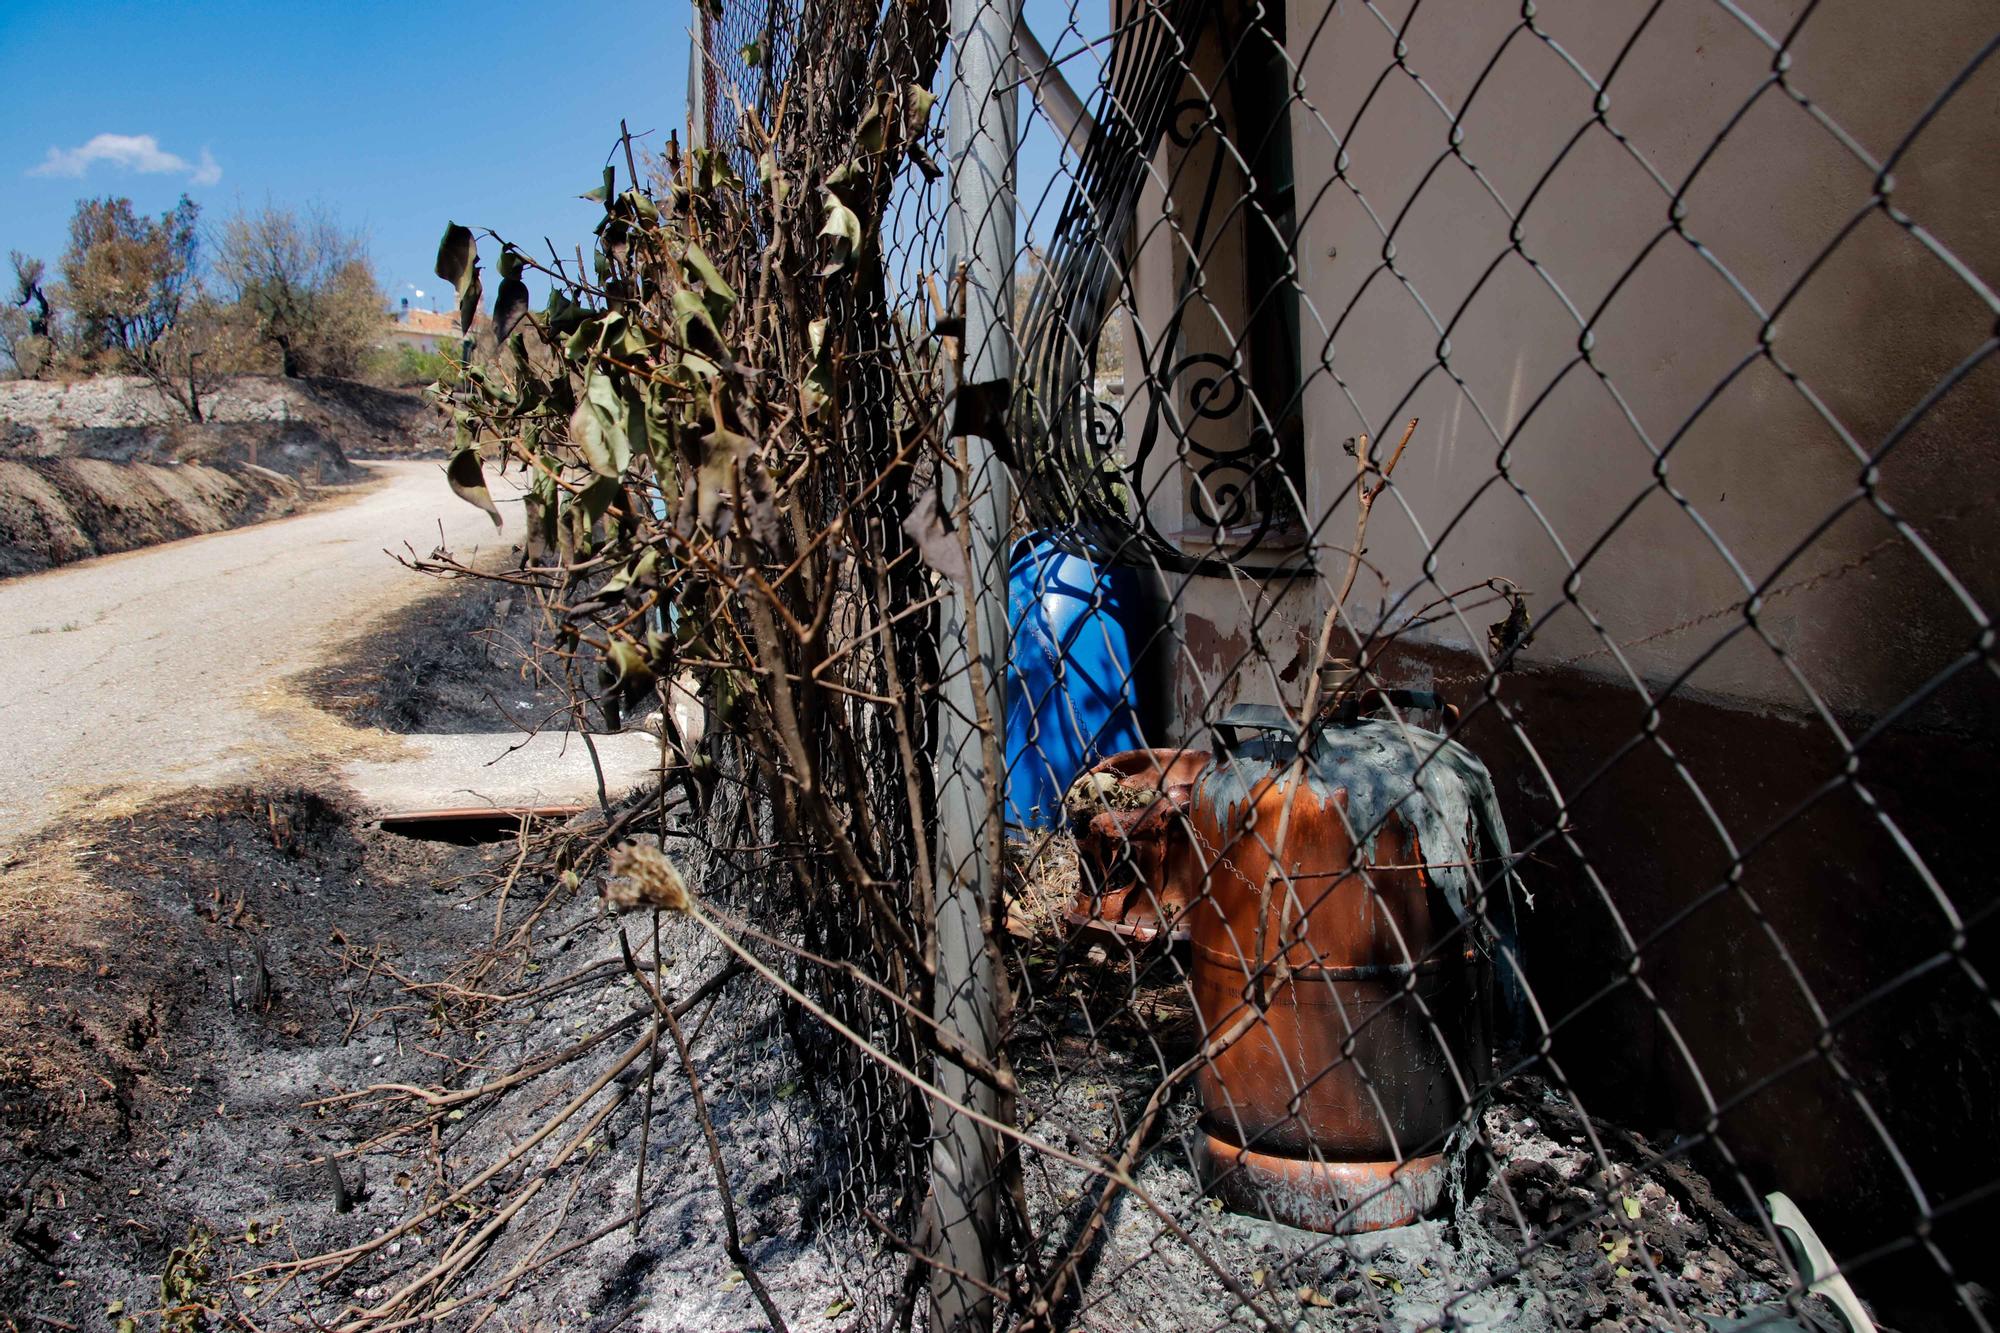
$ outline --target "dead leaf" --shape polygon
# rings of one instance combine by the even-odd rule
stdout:
[[[938,491],[934,487],[923,492],[902,525],[905,533],[916,543],[921,559],[936,572],[959,583],[970,583],[970,574],[963,547],[942,508]]]
[[[1508,615],[1502,620],[1491,624],[1487,631],[1488,646],[1497,672],[1508,670],[1515,655],[1534,640],[1524,597],[1517,591],[1508,588],[1504,593],[1509,605]]]
[[[611,910],[621,912],[643,907],[651,907],[671,911],[688,911],[690,899],[685,883],[678,869],[656,843],[633,838],[613,849],[609,859],[610,875],[604,890],[604,900]]]

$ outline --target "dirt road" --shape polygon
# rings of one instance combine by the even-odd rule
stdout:
[[[385,551],[428,553],[442,543],[463,559],[507,543],[521,532],[519,500],[502,500],[507,529],[496,535],[486,515],[450,495],[437,462],[368,463],[375,476],[357,495],[293,518],[182,541],[0,583],[0,757],[0,845],[75,815],[112,812],[167,789],[245,779],[271,768],[339,767],[362,760],[448,763],[477,749],[479,738],[456,738],[446,749],[346,727],[305,702],[286,682],[381,616],[438,586],[398,564]]]

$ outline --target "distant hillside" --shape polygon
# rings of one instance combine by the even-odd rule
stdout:
[[[74,383],[0,381],[0,578],[295,512],[317,487],[353,481],[362,475],[352,458],[442,456],[445,434],[435,412],[418,395],[339,380],[309,381],[257,376],[234,379],[212,396],[208,422],[189,423],[142,379],[108,376]]]

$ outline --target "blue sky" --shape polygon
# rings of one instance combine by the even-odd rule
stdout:
[[[78,198],[124,194],[144,213],[161,214],[185,191],[214,223],[243,207],[320,205],[367,238],[385,294],[445,310],[431,267],[443,225],[453,219],[535,248],[547,236],[565,253],[589,240],[600,209],[576,197],[597,183],[623,117],[654,145],[682,126],[690,14],[687,0],[620,6],[551,7],[519,0],[402,4],[371,0],[153,0],[152,4],[0,0],[0,254],[15,248],[57,264]],[[1104,29],[1104,0],[1027,0],[1028,18],[1059,60]],[[1060,152],[1047,128],[1023,116],[1023,240],[1045,227],[1060,199],[1042,196]],[[1087,53],[1063,66],[1088,99],[1100,53]]]
[[[489,228],[523,243],[586,244],[600,209],[575,197],[595,183],[623,116],[658,142],[683,122],[688,20],[687,0],[628,5],[551,6],[496,0],[474,3],[384,3],[379,0],[153,0],[152,4],[0,1],[0,254],[16,248],[57,263],[77,198],[123,194],[148,214],[166,210],[184,189],[214,221],[242,206],[321,204],[368,238],[383,287],[393,297],[438,287],[430,275],[437,239],[448,219]]]

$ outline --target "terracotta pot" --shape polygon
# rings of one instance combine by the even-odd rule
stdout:
[[[1301,774],[1289,736],[1229,743],[1190,795],[1189,816],[1197,848],[1209,865],[1204,890],[1190,913],[1194,997],[1208,1041],[1236,1034],[1197,1075],[1208,1142],[1204,1164],[1209,1186],[1234,1207],[1327,1232],[1369,1230],[1410,1222],[1436,1204],[1443,1187],[1442,1141],[1487,1071],[1486,966],[1442,890],[1415,827],[1439,828],[1431,805],[1418,810],[1410,736],[1423,748],[1445,742],[1413,728],[1385,748],[1364,724],[1324,734]],[[1432,856],[1463,866],[1477,839],[1469,826]],[[1476,760],[1454,746],[1456,766],[1485,777]]]
[[[1134,943],[1150,943],[1164,932],[1175,941],[1187,938],[1186,911],[1198,887],[1201,866],[1188,841],[1187,805],[1195,780],[1211,761],[1209,754],[1189,750],[1159,748],[1125,751],[1087,769],[1066,798],[1078,848],[1082,885],[1064,918],[1073,927],[1106,931]]]

